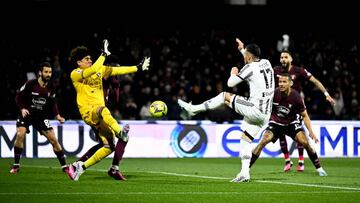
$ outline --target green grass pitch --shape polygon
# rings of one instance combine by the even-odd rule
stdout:
[[[269,202],[273,203],[288,202],[360,202],[360,158],[321,158],[322,167],[328,172],[328,177],[319,177],[309,159],[305,159],[305,172],[296,172],[296,165],[287,173],[283,173],[283,159],[262,158],[251,168],[251,183],[233,183],[229,182],[240,170],[240,158],[190,158],[156,159],[150,158],[142,159],[128,158],[123,160],[120,167],[128,181],[117,181],[107,176],[107,170],[111,164],[111,159],[105,159],[87,170],[77,182],[72,181],[61,171],[57,159],[21,159],[21,171],[17,174],[9,174],[9,168],[14,159],[0,158],[0,201],[4,203],[15,202],[130,202]],[[75,158],[68,158],[69,163],[75,161]]]

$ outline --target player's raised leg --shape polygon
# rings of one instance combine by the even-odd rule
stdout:
[[[180,106],[187,111],[190,116],[193,116],[201,112],[207,111],[208,110],[215,109],[224,104],[225,102],[225,96],[226,92],[221,92],[220,94],[202,103],[203,104],[194,105],[190,103],[186,103],[186,102],[180,99],[178,99],[178,102],[179,106]]]

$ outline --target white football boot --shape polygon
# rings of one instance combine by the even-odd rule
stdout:
[[[192,110],[192,104],[190,103],[188,103],[180,99],[178,99],[178,103],[180,107],[181,107],[185,110],[186,110],[190,117],[191,116],[193,116],[197,114]]]
[[[85,164],[81,161],[78,161],[76,162],[72,165],[76,168],[75,169],[73,176],[73,180],[76,181],[78,180],[82,173],[86,172],[85,171],[82,166]]]
[[[327,174],[323,168],[321,167],[315,170],[319,171],[318,172],[319,176],[323,176],[321,177],[326,176],[327,176]]]
[[[240,172],[235,178],[230,181],[231,182],[250,182],[250,174],[243,174]]]

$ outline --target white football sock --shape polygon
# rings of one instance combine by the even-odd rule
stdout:
[[[240,144],[240,148],[241,160],[242,164],[241,173],[242,175],[246,175],[250,173],[250,167],[249,169],[252,153],[252,148],[251,143],[243,139],[241,139]]]
[[[224,92],[221,92],[220,94],[215,97],[212,98],[206,101],[201,104],[197,105],[192,105],[192,108],[193,112],[197,113],[200,112],[205,111],[209,109],[215,109],[224,104]]]

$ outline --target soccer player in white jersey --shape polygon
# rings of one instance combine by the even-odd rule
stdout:
[[[216,108],[224,104],[235,110],[238,113],[244,116],[241,126],[243,132],[241,133],[240,150],[242,166],[240,171],[232,181],[233,182],[246,182],[250,181],[250,171],[249,166],[252,153],[251,144],[254,138],[257,138],[260,134],[260,130],[265,126],[269,119],[271,114],[272,102],[274,91],[274,77],[272,65],[267,59],[260,59],[261,50],[259,46],[255,44],[248,44],[244,50],[244,44],[239,39],[235,39],[238,43],[238,48],[244,57],[245,65],[240,71],[237,67],[233,67],[229,78],[227,84],[229,87],[233,87],[241,82],[245,81],[249,83],[250,95],[248,98],[237,95],[227,92],[223,92],[211,99],[197,105],[193,105],[180,99],[178,100],[178,104],[188,112],[190,116],[192,116],[198,113]]]

